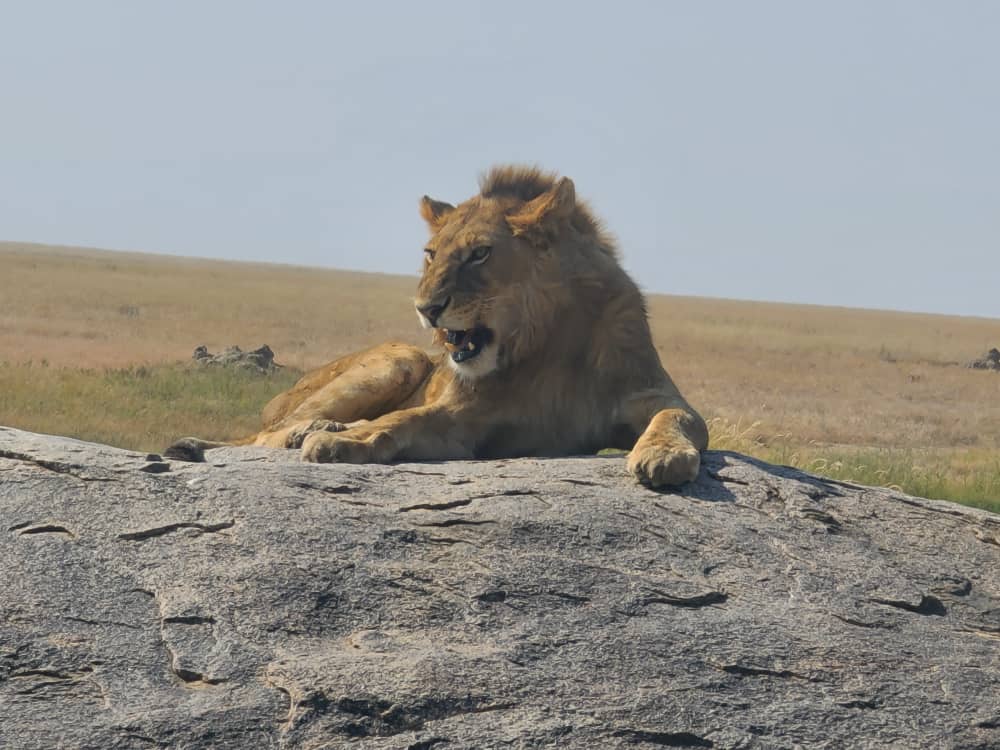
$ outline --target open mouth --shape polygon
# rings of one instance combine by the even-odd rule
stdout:
[[[457,330],[443,329],[445,336],[445,347],[454,362],[459,363],[465,362],[478,356],[482,351],[493,339],[493,332],[489,329],[482,326],[465,330]]]

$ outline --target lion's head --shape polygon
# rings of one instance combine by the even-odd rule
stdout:
[[[609,262],[617,269],[613,245],[585,205],[576,200],[573,181],[529,167],[495,167],[480,180],[480,193],[457,206],[423,197],[420,210],[431,231],[415,303],[422,326],[435,329],[435,339],[448,350],[453,368],[465,377],[480,377],[515,365],[525,358],[542,352],[557,329],[560,311],[574,303],[574,282],[590,274],[606,276]],[[580,334],[563,329],[563,335]]]

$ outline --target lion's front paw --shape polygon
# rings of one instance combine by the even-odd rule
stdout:
[[[324,419],[318,419],[312,421],[299,424],[289,431],[285,439],[285,447],[290,449],[299,448],[303,445],[304,440],[311,434],[318,432],[341,432],[348,428],[342,423]]]
[[[351,438],[326,431],[309,434],[302,443],[301,455],[302,461],[318,463],[378,463],[374,449],[370,442]]]
[[[640,441],[630,453],[628,459],[628,469],[640,482],[655,487],[667,485],[676,486],[696,478],[700,467],[700,452],[693,447],[678,448],[660,444],[656,441]]]

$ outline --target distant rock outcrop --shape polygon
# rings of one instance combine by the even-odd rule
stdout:
[[[1000,371],[1000,351],[996,348],[991,348],[985,355],[975,360],[968,362],[966,367],[974,369],[984,369]]]
[[[302,464],[293,451],[229,447],[208,452],[208,464],[169,464],[158,457],[0,427],[0,748],[363,748],[425,750],[516,748],[997,748],[1000,739],[1000,517],[957,505],[840,483],[726,452],[707,452],[700,478],[676,492],[655,493],[632,482],[620,457],[366,466]]]
[[[274,353],[266,344],[257,349],[249,352],[244,352],[237,346],[232,346],[217,354],[213,355],[209,352],[206,346],[197,346],[191,358],[201,365],[227,367],[263,374],[270,373],[282,367],[274,362]]]

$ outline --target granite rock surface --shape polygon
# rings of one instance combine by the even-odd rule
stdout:
[[[434,750],[523,748],[1000,748],[1000,516],[890,491],[834,482],[732,453],[707,452],[699,479],[675,492],[655,492],[633,483],[619,457],[351,466],[301,464],[295,451],[229,447],[208,452],[206,464],[185,464],[93,444],[0,427],[0,748],[334,748]]]

